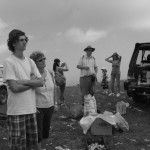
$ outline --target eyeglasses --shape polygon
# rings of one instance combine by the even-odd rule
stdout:
[[[43,58],[37,61],[35,62],[41,62],[46,60],[46,58]]]
[[[89,49],[86,51],[91,51],[92,52],[94,50]]]

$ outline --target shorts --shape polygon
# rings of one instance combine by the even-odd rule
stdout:
[[[33,146],[37,145],[38,141],[37,124],[36,118],[36,114],[29,114],[25,115],[8,115],[8,120],[7,120],[9,139],[9,146],[11,150],[27,150],[25,149],[29,146]]]
[[[117,84],[120,85],[120,73],[111,73],[111,83],[115,84],[114,83],[116,78],[116,80]]]

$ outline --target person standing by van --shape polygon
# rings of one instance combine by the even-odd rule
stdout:
[[[112,63],[111,79],[111,94],[110,92],[109,96],[115,96],[114,89],[115,79],[117,83],[118,93],[115,95],[118,97],[120,97],[120,73],[121,75],[120,69],[121,59],[122,57],[117,54],[116,52],[114,53],[109,57],[105,59],[107,62]]]

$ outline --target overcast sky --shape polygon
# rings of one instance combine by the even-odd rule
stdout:
[[[98,80],[101,81],[101,67],[107,67],[109,75],[111,71],[111,64],[105,61],[105,58],[109,56],[114,52],[118,53],[122,56],[121,69],[121,79],[126,79],[129,62],[136,42],[150,42],[150,0],[0,0],[0,64],[2,64],[4,59],[11,54],[7,47],[7,41],[9,32],[13,29],[19,29],[24,31],[29,37],[29,42],[25,53],[28,57],[35,50],[43,51],[46,55],[47,59],[46,61],[48,69],[52,69],[53,61],[55,58],[59,58],[63,62],[67,62],[69,69],[69,71],[65,73],[68,85],[74,84],[78,84],[79,78],[80,70],[76,68],[80,57],[81,57],[86,53],[82,50],[89,45],[90,45],[96,49],[93,55],[95,57],[99,71],[98,74]]]

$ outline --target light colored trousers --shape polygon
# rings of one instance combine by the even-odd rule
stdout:
[[[120,93],[120,73],[111,73],[111,92],[114,93],[114,89],[115,79],[117,83],[118,93]]]

